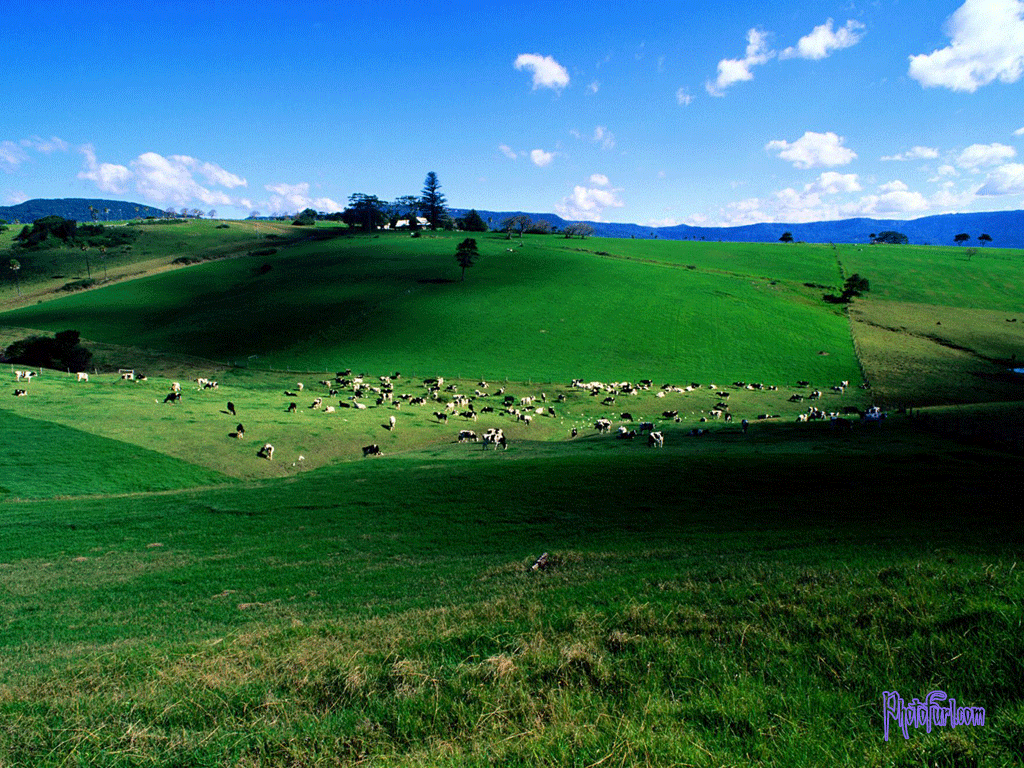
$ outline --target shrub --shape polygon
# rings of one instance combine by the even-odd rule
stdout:
[[[24,365],[57,369],[65,369],[75,372],[86,370],[92,358],[92,352],[80,345],[80,333],[76,330],[66,330],[56,334],[53,338],[42,336],[33,336],[16,341],[7,347],[3,356],[4,361]]]

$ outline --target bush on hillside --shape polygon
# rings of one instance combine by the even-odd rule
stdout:
[[[80,344],[80,333],[76,330],[66,330],[56,334],[53,338],[42,336],[33,336],[16,341],[7,347],[3,354],[3,361],[17,364],[77,372],[87,370],[93,354]]]
[[[908,244],[909,240],[907,236],[901,233],[894,231],[885,231],[872,236],[871,244]]]
[[[15,239],[21,248],[31,248],[54,247],[63,243],[70,243],[76,235],[77,222],[57,216],[48,216],[37,220],[30,226],[26,225]]]

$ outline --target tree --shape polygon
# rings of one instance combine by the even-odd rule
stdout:
[[[789,243],[793,242],[794,239],[792,233],[787,231],[783,233],[779,240],[780,242]]]
[[[991,235],[984,233],[979,235],[977,239],[984,245],[985,244],[992,241]]]
[[[462,268],[462,282],[465,278],[465,271],[468,267],[472,267],[479,256],[478,248],[476,240],[472,238],[467,238],[458,244],[455,256],[456,260]]]
[[[16,341],[5,349],[3,356],[6,361],[34,366],[69,370],[73,372],[86,370],[92,358],[92,353],[80,345],[80,333],[76,330],[66,330],[55,334],[54,338],[42,336],[34,336]]]
[[[960,233],[955,236],[954,239],[957,244],[962,244],[970,239],[970,235],[966,233]]]
[[[410,229],[415,231],[421,227],[418,218],[421,203],[420,198],[413,195],[406,195],[397,198],[390,207],[391,211],[389,217],[392,226],[396,226],[398,220],[406,220]]]
[[[487,224],[474,208],[464,218],[462,227],[465,231],[474,232],[487,232],[489,228]]]
[[[20,262],[16,259],[11,259],[9,263],[9,267],[14,273],[16,280],[17,293],[20,297],[20,277],[19,273],[21,268]]]
[[[582,240],[587,236],[593,234],[593,227],[590,225],[582,222],[578,222],[566,226],[563,231],[565,238],[568,239],[575,235],[580,236]]]
[[[872,243],[897,244],[908,244],[909,240],[907,236],[901,233],[894,231],[884,231],[874,236]]]
[[[343,213],[343,221],[350,226],[359,226],[366,232],[372,232],[386,223],[385,204],[375,196],[359,193],[355,193],[349,196],[349,205]]]
[[[527,232],[533,234],[551,234],[551,225],[547,220],[539,219],[529,225]]]
[[[441,192],[441,188],[435,172],[431,171],[426,177],[420,200],[421,211],[428,220],[431,229],[437,229],[443,226],[443,219],[447,212],[445,195]]]
[[[520,214],[508,218],[501,222],[498,229],[507,233],[507,239],[511,239],[512,232],[518,232],[521,239],[523,234],[531,225],[532,221],[528,215]]]
[[[310,208],[306,208],[296,216],[292,223],[294,226],[314,226],[317,219],[317,212]]]

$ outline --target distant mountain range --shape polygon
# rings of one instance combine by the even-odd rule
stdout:
[[[31,223],[37,219],[53,215],[81,222],[90,222],[94,219],[90,206],[96,211],[96,221],[101,223],[105,221],[121,221],[150,216],[161,217],[165,214],[162,210],[144,204],[113,200],[95,199],[70,198],[66,199],[37,199],[29,200],[14,206],[0,207],[0,219],[12,223],[16,221],[25,224]]]
[[[738,242],[777,242],[784,232],[791,233],[795,241],[815,242],[868,243],[871,235],[890,230],[905,234],[911,243],[929,245],[954,245],[954,237],[961,232],[970,235],[969,246],[978,246],[977,237],[984,233],[992,237],[992,247],[1024,248],[1024,210],[946,214],[910,220],[891,220],[862,218],[806,223],[757,224],[735,227],[693,227],[685,225],[670,227],[647,227],[636,224],[589,222],[594,229],[594,235],[603,237]],[[122,220],[151,216],[163,217],[163,210],[134,202],[96,199],[69,198],[52,200],[34,199],[15,206],[0,207],[0,221],[29,223],[44,216],[56,215],[82,222],[93,221],[91,206],[97,211],[97,221]],[[572,222],[554,214],[517,211],[492,211],[475,209],[495,229],[503,220],[516,215],[526,215],[534,220],[543,219],[560,230]],[[470,209],[454,208],[450,210],[454,217],[464,216]]]
[[[734,227],[693,227],[685,225],[670,227],[648,227],[632,224],[588,222],[594,229],[594,235],[603,237],[710,241],[733,242],[777,242],[784,232],[791,233],[795,241],[818,243],[869,243],[872,235],[891,230],[905,234],[911,244],[955,246],[954,237],[960,233],[970,234],[969,246],[978,246],[977,237],[986,233],[992,238],[991,247],[1024,248],[1024,210],[988,212],[945,214],[910,220],[891,220],[862,218],[806,223],[765,223]],[[494,228],[510,216],[527,215],[534,220],[543,219],[560,230],[572,222],[553,214],[516,211],[500,212],[477,209],[478,214]],[[469,209],[451,209],[454,217],[464,216]]]

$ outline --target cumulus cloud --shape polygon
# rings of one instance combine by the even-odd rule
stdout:
[[[517,155],[515,151],[507,145],[503,144],[498,147],[499,151],[508,158],[512,159],[516,159]]]
[[[607,150],[614,148],[615,144],[615,138],[613,133],[603,126],[596,126],[591,140],[600,145],[602,149]]]
[[[747,36],[748,45],[743,59],[722,59],[718,65],[718,74],[715,82],[707,81],[705,87],[708,93],[713,96],[724,96],[725,89],[737,82],[753,80],[752,67],[764,64],[772,58],[776,53],[768,47],[768,33],[754,28],[748,31]]]
[[[980,196],[993,196],[1024,193],[1024,164],[1013,163],[1003,165],[990,172],[984,184],[975,193]]]
[[[310,187],[308,183],[291,184],[283,183],[265,185],[265,189],[273,194],[268,202],[271,209],[277,211],[298,212],[307,208],[312,208],[318,211],[334,212],[343,210],[345,206],[327,197],[313,198],[309,197]]]
[[[552,57],[534,53],[532,54],[521,54],[515,60],[514,65],[517,70],[525,69],[532,72],[533,91],[539,88],[549,88],[558,92],[569,85],[570,80],[567,70]]]
[[[94,148],[90,145],[85,145],[79,149],[85,158],[85,168],[76,176],[80,179],[93,181],[99,190],[119,194],[123,194],[133,176],[132,171],[122,165],[98,162]]]
[[[587,92],[591,94],[596,94],[599,90],[600,86],[600,82],[594,79],[587,87]]]
[[[1012,147],[997,143],[987,145],[975,144],[968,147],[959,154],[956,160],[956,166],[965,169],[974,169],[984,166],[997,165],[1016,156],[1016,151]]]
[[[817,180],[805,186],[805,191],[826,194],[834,194],[856,192],[863,190],[858,181],[858,174],[842,174],[832,171],[822,172]]]
[[[779,157],[792,163],[797,168],[805,169],[820,166],[827,167],[845,165],[857,157],[856,153],[843,145],[844,138],[832,132],[818,133],[808,131],[799,139],[792,143],[782,140],[773,140],[764,147],[770,152],[777,152]]]
[[[624,190],[620,188],[612,188],[607,178],[596,173],[591,179],[591,183],[595,183],[594,178],[599,176],[601,183],[593,187],[587,187],[580,185],[575,185],[572,194],[562,199],[559,203],[555,204],[555,210],[561,217],[572,220],[601,221],[604,210],[608,208],[624,207],[623,203],[618,194]]]
[[[810,33],[799,40],[796,46],[787,48],[779,54],[779,59],[800,58],[814,60],[818,60],[828,57],[832,51],[851,47],[859,42],[863,36],[864,25],[854,20],[848,20],[844,26],[838,30],[833,30],[833,21],[830,17],[825,24],[817,26]]]
[[[597,173],[591,175],[589,179],[590,183],[601,187],[605,187],[610,186],[610,180],[606,175],[602,174],[595,174]]]
[[[101,191],[124,194],[130,185],[148,201],[161,204],[189,205],[204,204],[232,205],[234,200],[223,191],[210,189],[209,185],[233,189],[247,184],[246,180],[215,164],[184,155],[163,156],[154,152],[143,153],[130,162],[130,166],[98,162],[93,145],[85,145],[79,149],[85,159],[83,170],[78,174],[78,178],[92,181]],[[197,175],[205,181],[206,186],[195,179]]]
[[[909,74],[924,87],[945,87],[954,91],[971,92],[998,79],[1006,84],[1016,82],[1024,72],[1024,5],[1021,0],[967,0],[946,22],[945,31],[951,41],[949,46],[930,53],[910,56]]]
[[[1024,136],[1024,127],[1021,127],[1013,132],[1015,136]]]
[[[929,201],[920,192],[913,192],[906,189],[892,188],[884,189],[892,185],[883,185],[882,194],[863,197],[856,203],[843,207],[844,213],[861,215],[884,214],[898,215],[920,213],[930,209]]]
[[[938,149],[922,146],[916,146],[901,154],[890,156],[884,156],[879,159],[883,161],[899,161],[937,159],[939,155]]]
[[[533,163],[539,167],[544,167],[548,165],[553,161],[555,154],[539,149],[535,149],[530,152],[530,158]]]
[[[693,97],[686,88],[679,88],[676,92],[676,97],[677,103],[681,106],[687,106],[692,103]]]

